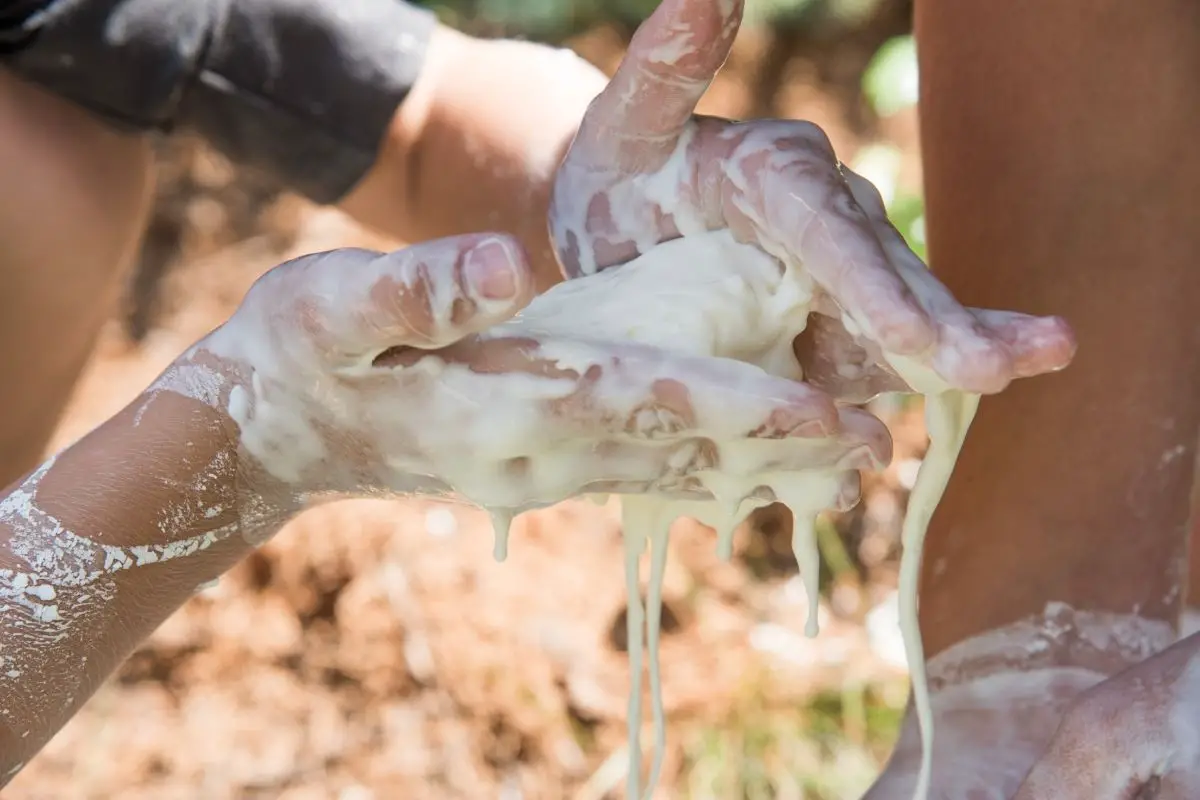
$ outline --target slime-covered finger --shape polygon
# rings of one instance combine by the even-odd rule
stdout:
[[[656,171],[670,157],[699,100],[728,55],[739,26],[744,3],[740,0],[664,0],[638,29],[611,83],[593,102],[586,113],[568,159],[569,164],[586,169],[617,170],[632,174]]]
[[[532,298],[534,284],[530,267],[519,244],[512,237],[496,234],[477,234],[437,240],[389,253],[352,248],[304,256],[268,272],[251,292],[250,301],[265,290],[276,308],[287,314],[286,324],[299,326],[303,341],[321,358],[355,367],[366,367],[378,355],[394,347],[439,348],[508,319]],[[283,323],[279,311],[270,315]]]
[[[538,355],[580,375],[578,393],[556,405],[561,413],[577,417],[582,427],[651,438],[696,432],[718,440],[750,438],[827,437],[839,429],[839,413],[830,397],[812,387],[770,375],[758,367],[733,360],[678,355],[647,346],[630,343],[604,346],[564,339],[543,341]]]
[[[1012,367],[1016,377],[1027,377],[1059,371],[1069,365],[1076,351],[1077,345],[1073,332],[1065,320],[1059,317],[1037,317],[1015,312],[975,309],[971,311],[990,332],[1007,346],[1012,358]]]
[[[734,198],[748,216],[757,217],[763,246],[785,262],[798,259],[817,284],[821,285],[868,336],[889,351],[905,355],[921,352],[936,340],[932,321],[899,276],[874,232],[873,224],[854,200],[829,149],[808,143],[813,135],[796,138],[806,144],[790,148],[779,146],[782,132],[773,137],[758,131],[747,137],[726,169],[730,182],[745,185]]]
[[[882,199],[872,183],[846,168],[844,174],[854,198],[871,222],[882,247],[898,273],[936,325],[937,338],[930,362],[938,374],[952,387],[975,393],[994,393],[1003,390],[1014,377],[1012,357],[1004,343],[993,337],[971,312],[962,306],[909,247],[902,236],[889,220]],[[903,355],[909,354],[893,350],[881,341],[885,349]]]

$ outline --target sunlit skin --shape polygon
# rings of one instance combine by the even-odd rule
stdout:
[[[1200,126],[1194,75],[1200,44],[1200,6],[1180,0],[1145,7],[1108,0],[1090,6],[1086,18],[1067,0],[1023,0],[1002,4],[917,0],[915,26],[921,73],[921,122],[929,256],[936,273],[960,299],[972,305],[1063,315],[1077,336],[1079,352],[1069,368],[1054,376],[1019,382],[995,398],[985,398],[929,534],[922,585],[922,626],[929,656],[1041,611],[1053,600],[1094,613],[1135,614],[1168,630],[1177,623],[1186,593],[1188,526],[1200,412],[1200,349],[1193,333],[1200,282],[1194,263],[1200,242],[1193,215],[1200,197],[1200,155],[1192,145]],[[1135,703],[1130,684],[1116,679],[1093,690],[1126,710],[1116,723],[1126,738],[1115,737],[1109,722],[1072,728],[1075,745],[1086,745],[1091,757],[1067,764],[1065,747],[1051,748],[1037,772],[1069,777],[1068,786],[1096,786],[1110,764],[1128,765],[1124,741],[1160,741],[1161,714]],[[974,755],[961,760],[962,776],[1001,760],[1003,752],[945,724],[941,730]],[[1195,761],[1172,763],[1179,786],[1198,773]],[[1104,800],[1149,800],[1134,782]],[[1025,733],[1042,741],[1054,735],[1054,720]],[[1017,764],[1004,785],[1014,791],[1028,764]],[[888,785],[916,766],[910,761],[891,768]],[[1158,660],[1143,665],[1142,680],[1169,666]],[[1193,796],[1170,793],[1164,778],[1161,798]],[[878,798],[903,796],[882,786]],[[1047,796],[1072,796],[1060,785]],[[1009,714],[1009,723],[1021,727],[1020,714]]]
[[[1062,373],[986,400],[931,538],[926,565],[949,559],[948,577],[926,576],[922,614],[931,653],[1037,610],[1050,600],[1170,618],[1179,608],[1186,505],[1198,421],[1191,374],[1171,360],[1195,349],[1180,331],[1193,305],[1186,261],[1196,250],[1188,210],[1200,160],[1178,146],[1199,123],[1187,54],[1200,51],[1200,21],[1182,0],[1162,15],[1142,14],[1113,2],[1087,44],[1064,48],[1063,30],[1081,32],[1063,0],[1004,13],[924,0],[918,3],[931,251],[939,275],[963,299],[979,307],[1065,315],[1079,337],[1082,361]],[[824,314],[797,349],[812,381],[804,397],[853,400],[898,384],[872,356],[881,347],[927,360],[952,386],[997,393],[1014,379],[1062,368],[1074,353],[1074,336],[1060,320],[965,309],[912,261],[864,184],[842,169],[822,132],[806,122],[736,123],[692,115],[738,29],[743,4],[726,0],[667,0],[640,30],[612,84],[588,66],[536,45],[482,42],[441,30],[418,88],[400,110],[376,166],[341,205],[361,220],[411,241],[483,229],[513,232],[506,259],[518,289],[508,301],[439,331],[441,346],[493,322],[557,279],[615,266],[682,232],[725,227],[782,260],[801,260],[822,289]],[[110,601],[93,610],[101,621],[61,646],[61,657],[20,684],[0,683],[0,707],[24,714],[23,736],[0,724],[0,771],[9,772],[34,753],[134,646],[194,591],[271,533],[307,490],[372,491],[398,488],[362,466],[363,446],[380,431],[317,424],[336,482],[299,467],[298,487],[244,460],[239,427],[223,409],[169,390],[133,406],[61,456],[37,482],[36,505],[81,536],[129,546],[225,530],[219,542],[193,556],[114,573]],[[21,170],[40,191],[0,209],[14,314],[0,315],[0,342],[26,340],[13,358],[0,442],[13,441],[9,478],[33,467],[107,309],[99,301],[129,258],[147,208],[148,152],[143,139],[113,135],[75,110],[0,73],[1,167]],[[292,315],[301,350],[346,320],[362,320],[368,289],[303,312],[271,292],[304,293],[308,278],[293,264],[261,287],[224,330],[262,328],[265,313]],[[267,364],[205,345],[188,353],[236,386]],[[431,244],[425,265],[457,287],[467,241]],[[432,333],[404,317],[366,349],[427,348]],[[1154,121],[1133,129],[1093,123],[1096,98],[1118,90],[1129,117]],[[165,509],[187,501],[228,509],[166,533],[158,523]],[[1102,193],[1088,191],[1092,153],[1135,153],[1114,166]],[[224,453],[235,466],[199,490],[181,479]],[[395,392],[399,403],[414,403],[405,386],[336,382],[339,392]],[[1064,773],[1063,747],[1050,747],[1034,774],[1081,774],[1076,762]],[[1126,501],[1124,477],[1154,475],[1136,509]],[[1119,403],[1110,379],[1114,363],[1137,365]],[[871,364],[858,381],[837,380],[835,367],[851,358]],[[282,396],[317,373],[281,371],[272,365]],[[1031,106],[1023,115],[991,100],[998,80],[1007,99]],[[705,380],[681,365],[677,383],[699,393]],[[679,393],[656,394],[650,375],[642,375],[651,403],[678,402]],[[1152,65],[1143,70],[1097,74],[1098,63]],[[1160,724],[1151,713],[1123,718],[1125,728]],[[1117,679],[1093,691],[1121,698],[1129,685]],[[97,290],[67,295],[63,287],[86,279]],[[11,634],[24,659],[40,644]],[[1160,468],[1161,454],[1180,445],[1184,456]],[[877,788],[880,798],[903,764],[896,763]],[[1147,661],[1141,680],[1173,666]],[[862,329],[853,336],[841,325],[843,311]],[[979,158],[979,141],[1006,158]],[[1097,729],[1096,753],[1114,745]],[[11,552],[0,567],[26,569]],[[326,416],[317,394],[308,410]],[[664,192],[676,209],[662,214]],[[1064,96],[1047,102],[1048,85]],[[334,369],[316,359],[306,369]]]
[[[593,453],[572,483],[547,497],[545,484],[512,483],[528,508],[547,505],[580,493],[611,488],[604,482],[619,471],[624,491],[646,492],[679,467],[672,454],[693,447],[698,437],[769,439],[786,462],[788,437],[830,438],[847,455],[865,442],[840,430],[832,400],[813,388],[764,375],[730,390],[730,362],[673,356],[631,346],[585,349],[571,368],[541,359],[536,338],[501,350],[471,335],[511,316],[530,299],[536,278],[517,241],[490,233],[431,241],[393,254],[348,249],[303,257],[266,273],[230,320],[186,352],[123,411],[5,493],[0,507],[0,774],[13,774],[63,724],[131,650],[184,601],[273,534],[313,495],[375,496],[447,491],[438,464],[476,462],[484,451],[538,473],[530,457],[579,444]],[[513,428],[498,439],[488,405],[462,402],[461,380],[480,390],[475,396],[503,393],[516,375],[522,393],[493,399],[507,409],[499,425]],[[405,368],[409,353],[432,353],[462,369],[456,382],[442,369]],[[720,415],[700,415],[695,397],[726,397]],[[642,425],[642,420],[672,420],[669,428]]]

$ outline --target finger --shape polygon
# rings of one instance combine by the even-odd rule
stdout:
[[[438,351],[437,356],[448,363],[467,363],[475,374],[527,375],[553,390],[542,395],[547,415],[546,423],[561,426],[560,436],[610,436],[649,440],[701,436],[722,441],[750,438],[827,437],[840,430],[837,407],[827,395],[804,384],[772,376],[755,366],[734,360],[680,355],[637,343],[608,344],[560,338],[541,340],[525,337],[505,337],[501,328],[489,338]]]
[[[701,97],[727,57],[740,24],[744,0],[663,0],[652,15],[639,27],[613,79],[587,110],[570,157],[573,164],[610,170],[615,168],[628,172],[657,170],[668,158]]]
[[[590,477],[574,494],[653,494],[657,497],[684,501],[717,500],[695,473],[679,473],[678,464],[687,461],[689,449],[704,446],[700,439],[674,445],[626,441],[605,443],[598,447],[603,456],[589,470]],[[862,477],[857,470],[848,470],[841,474],[829,499],[829,511],[851,511],[862,495]],[[783,465],[782,471],[799,475],[811,472],[811,467],[785,440],[771,442],[780,452],[777,462]],[[775,495],[770,487],[749,482],[747,486],[754,486],[743,499],[756,499],[774,503]],[[761,507],[748,518],[755,519],[764,511]],[[702,469],[713,469],[706,464]]]
[[[921,352],[935,342],[935,329],[929,317],[899,275],[875,233],[873,223],[859,206],[842,176],[823,132],[811,125],[788,122],[788,130],[772,132],[764,128],[760,133],[748,136],[727,170],[729,183],[742,183],[733,201],[746,207],[748,198],[760,198],[756,208],[740,209],[746,216],[759,217],[766,236],[785,250],[777,256],[799,258],[814,280],[830,294],[867,337],[891,353],[906,355]]]
[[[891,461],[893,441],[885,424],[867,412],[848,407],[837,408],[830,396],[803,383],[777,378],[752,365],[730,359],[679,356],[651,347],[630,344],[612,347],[605,356],[594,354],[589,361],[594,366],[581,376],[576,392],[564,403],[557,404],[555,411],[571,416],[595,430],[647,439],[703,436],[718,443],[746,439],[806,439],[803,459],[810,468],[836,466],[843,468],[880,468]],[[562,343],[543,344],[538,352],[560,364],[569,363],[560,351]],[[569,351],[578,359],[582,354],[574,342]],[[848,452],[852,463],[844,461]]]
[[[838,408],[829,396],[805,384],[772,376],[755,366],[729,359],[682,356],[637,343],[611,345],[564,339],[541,341],[526,337],[501,337],[502,329],[435,352],[440,363],[466,366],[468,373],[443,372],[443,381],[455,375],[466,381],[455,385],[455,394],[480,400],[484,395],[497,395],[491,403],[539,404],[544,413],[537,418],[537,429],[515,431],[521,436],[559,442],[606,440],[665,444],[697,438],[719,443],[759,441],[773,453],[771,441],[788,440],[778,463],[752,455],[756,469],[790,468],[799,460],[808,468],[878,468],[890,462],[892,441],[886,425],[872,415],[851,407]],[[378,368],[403,369],[413,366],[423,353],[409,350],[400,357],[376,359]],[[508,384],[490,386],[492,378],[503,378]],[[522,397],[510,396],[519,389]]]
[[[751,442],[745,450],[757,459],[754,469],[768,471],[789,471],[802,467],[807,469],[878,470],[887,466],[892,459],[893,443],[890,432],[886,425],[874,415],[854,407],[838,407],[838,432],[824,439],[789,443],[787,451],[777,450],[774,442]],[[774,456],[759,455],[775,452]]]
[[[583,374],[576,393],[560,410],[581,424],[640,439],[651,439],[701,435],[717,441],[733,441],[748,438],[825,438],[840,430],[837,409],[829,396],[804,384],[777,378],[752,365],[733,360],[676,355],[645,345],[621,344],[591,354],[592,366]],[[541,353],[564,364],[560,342],[542,344]]]
[[[931,361],[932,368],[954,388],[970,392],[993,393],[1004,390],[1014,376],[1013,358],[1006,344],[993,336],[970,311],[963,307],[909,247],[901,234],[891,223],[877,189],[868,180],[848,169],[844,169],[846,180],[856,200],[874,225],[876,234],[897,272],[937,326],[938,339]]]
[[[715,498],[698,476],[704,472],[722,468],[719,449],[710,441],[698,438],[679,442],[606,441],[592,447],[590,452],[580,457],[591,460],[583,490],[618,494],[641,494],[648,493],[694,500],[711,500]],[[760,454],[764,484],[756,484],[753,472],[747,473],[747,497],[774,500],[774,495],[767,483],[778,480],[783,473],[801,475],[832,468],[834,464],[814,462],[809,456],[809,451],[796,447],[793,440],[757,440],[753,443]],[[856,504],[861,495],[861,473],[855,468],[844,468],[830,497],[830,510],[847,511]],[[856,462],[857,456],[844,454],[838,461]]]
[[[1074,356],[1077,346],[1075,337],[1069,325],[1060,317],[1036,317],[1015,312],[975,309],[971,309],[976,318],[1007,346],[1011,355],[1015,377],[1031,377],[1060,370],[1068,366]]]
[[[872,343],[861,343],[849,334],[840,322],[820,313],[812,313],[804,331],[794,340],[793,350],[802,369],[805,382],[829,394],[838,402],[862,404],[885,392],[911,392],[911,388],[900,378],[888,370],[877,347]]]
[[[307,329],[332,355],[359,358],[399,346],[434,350],[510,318],[532,298],[534,284],[531,269],[519,244],[512,238],[497,234],[479,234],[441,239],[384,254],[349,259],[339,250],[313,257],[292,278],[297,283],[299,312]]]
[[[861,499],[862,493],[862,474],[856,470],[846,473],[842,478],[836,503],[832,509],[841,512],[847,512],[853,509]]]
[[[839,408],[839,421],[841,431],[838,436],[839,443],[848,449],[849,458],[841,463],[842,468],[879,470],[884,468],[891,462],[893,455],[893,442],[889,429],[880,419],[866,411],[851,407]]]

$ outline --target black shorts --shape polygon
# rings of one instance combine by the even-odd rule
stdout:
[[[330,204],[345,195],[371,167],[390,121],[419,74],[436,20],[430,12],[395,0],[0,0],[0,65],[126,130],[168,132],[181,126],[194,129],[235,162],[262,168],[317,202]]]

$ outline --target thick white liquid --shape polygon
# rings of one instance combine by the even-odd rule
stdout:
[[[913,700],[922,739],[922,760],[914,800],[926,800],[931,779],[933,745],[933,715],[925,666],[925,657],[918,616],[919,606],[918,590],[924,542],[930,520],[945,490],[979,403],[979,396],[955,391],[944,391],[925,395],[925,415],[930,444],[911,493],[902,527],[902,553],[898,592],[900,625],[911,679]]]
[[[547,342],[541,351],[569,369],[573,360],[572,344],[635,341],[679,353],[730,358],[756,365],[772,375],[794,379],[802,378],[791,344],[807,323],[813,283],[801,269],[786,267],[754,247],[737,243],[728,232],[718,231],[665,243],[623,267],[563,283],[538,299],[513,321],[494,328],[493,337],[525,337]],[[628,800],[641,799],[641,698],[643,647],[648,647],[654,743],[647,798],[658,780],[666,738],[658,655],[663,571],[665,567],[669,526],[678,517],[693,517],[716,530],[719,556],[730,558],[733,529],[755,509],[766,505],[759,487],[768,487],[794,514],[793,548],[809,600],[806,634],[817,635],[819,554],[813,523],[818,512],[836,506],[843,472],[825,468],[781,472],[770,468],[780,442],[744,440],[716,442],[721,467],[698,475],[714,499],[684,502],[651,495],[623,497],[622,504],[628,608],[627,618],[631,683],[628,717],[630,763],[626,791]],[[901,624],[923,738],[925,760],[916,800],[924,800],[927,789],[932,725],[920,632],[916,622],[916,592],[925,530],[944,489],[979,398],[949,391],[928,370],[910,361],[889,359],[894,369],[926,397],[931,447],[912,494],[903,530],[904,551],[901,568]],[[464,474],[455,484],[463,496],[486,507],[496,477]],[[496,558],[505,558],[511,511],[492,510],[496,531]],[[652,553],[647,603],[641,601],[639,563],[648,542]],[[555,455],[563,470],[570,470],[570,460],[588,457],[583,450]],[[788,440],[789,449],[810,446],[803,440]]]

